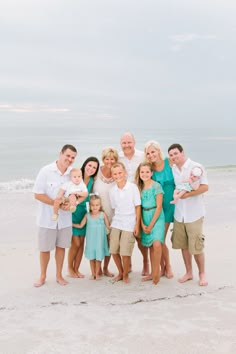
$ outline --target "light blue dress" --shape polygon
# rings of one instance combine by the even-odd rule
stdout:
[[[90,213],[87,213],[86,233],[86,237],[85,256],[88,260],[96,260],[101,261],[103,260],[105,256],[109,256],[110,255],[108,245],[106,230],[106,228],[104,220],[104,213],[100,212],[98,217],[94,218],[95,217],[92,217]]]
[[[141,195],[142,217],[143,223],[147,226],[149,225],[152,219],[155,212],[157,206],[156,203],[156,195],[162,193],[163,195],[163,190],[160,184],[154,181],[153,185],[149,188],[142,191]],[[146,247],[150,247],[156,239],[157,240],[164,244],[165,221],[164,213],[162,209],[160,214],[152,229],[150,234],[146,234],[142,229],[141,236],[141,244]]]

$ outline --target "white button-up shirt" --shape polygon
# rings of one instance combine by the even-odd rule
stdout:
[[[111,227],[119,229],[125,231],[129,231],[133,233],[136,222],[136,212],[135,207],[141,204],[140,194],[137,186],[133,183],[127,181],[124,188],[120,189],[116,184],[110,189],[109,193],[112,209],[114,209],[114,215],[111,223]]]
[[[130,159],[127,158],[121,150],[119,153],[119,161],[123,163],[125,166],[127,173],[127,177],[128,181],[133,182],[135,182],[135,175],[137,168],[138,167],[140,163],[144,161],[144,152],[143,152],[139,150],[135,149],[135,152],[132,158]]]
[[[33,193],[39,194],[43,194],[47,195],[50,199],[55,199],[62,185],[70,180],[70,176],[71,167],[68,168],[66,172],[62,174],[57,167],[56,162],[52,163],[52,164],[45,166],[40,170],[35,182],[33,189]],[[53,210],[53,206],[37,201],[39,206],[39,211],[37,221],[38,226],[51,229],[60,229],[72,226],[72,217],[71,212],[65,211],[59,208],[59,216],[57,221],[52,221]]]
[[[176,202],[175,209],[174,218],[179,222],[184,222],[186,223],[195,221],[199,219],[205,215],[204,194],[199,195],[195,196],[184,199],[178,199],[177,204]],[[175,164],[172,168],[175,184],[176,185],[180,184],[183,180],[189,178],[190,172],[194,166],[198,166],[202,168],[203,172],[200,180],[200,184],[208,185],[207,175],[205,170],[202,165],[189,159],[188,158],[180,170]]]

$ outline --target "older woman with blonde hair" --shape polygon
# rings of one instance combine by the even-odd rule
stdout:
[[[96,182],[95,180],[93,191],[96,193],[98,193],[101,199],[103,209],[107,216],[110,224],[113,216],[113,210],[111,206],[109,195],[109,191],[115,183],[112,177],[111,171],[111,167],[118,161],[118,152],[115,148],[111,147],[106,147],[108,148],[103,149],[101,159],[103,164],[100,168],[97,175]],[[115,276],[108,269],[108,265],[110,260],[110,256],[105,256],[103,268],[103,274],[109,277]]]
[[[173,192],[175,188],[174,180],[171,166],[169,162],[168,158],[165,158],[160,146],[158,142],[154,140],[150,140],[145,144],[144,151],[146,159],[151,163],[152,168],[153,172],[152,179],[155,181],[160,183],[162,187],[164,192],[163,201],[163,208],[165,216],[165,240],[171,222],[173,222],[174,218],[174,205],[169,203],[173,198]],[[173,277],[169,256],[169,251],[167,245],[164,243],[162,247],[161,275],[165,275],[169,279]]]

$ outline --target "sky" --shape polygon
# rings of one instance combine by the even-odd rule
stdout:
[[[181,127],[198,125],[204,128],[229,126],[235,129],[236,87],[236,0],[45,0],[1,0],[0,5],[0,53],[0,119],[35,119],[56,120],[59,116],[69,120],[78,119],[84,124],[125,125],[128,121],[141,127],[155,127],[160,124],[164,127]]]

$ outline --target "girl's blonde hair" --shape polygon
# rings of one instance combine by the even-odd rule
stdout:
[[[141,163],[140,163],[136,171],[135,177],[135,181],[141,193],[141,191],[142,191],[144,187],[144,183],[140,177],[140,171],[142,167],[146,167],[146,166],[150,168],[150,171],[152,171],[152,166],[150,162],[146,161],[145,161]]]
[[[159,151],[160,157],[163,161],[164,159],[164,154],[159,143],[158,142],[154,140],[151,140],[147,142],[144,147],[145,158],[148,158],[146,157],[147,155],[147,151],[150,146],[151,146],[155,149]]]
[[[89,209],[91,213],[91,202],[94,201],[99,200],[100,202],[100,211],[103,211],[102,204],[102,202],[100,196],[96,194],[92,194],[91,196],[90,194],[89,205]]]
[[[106,157],[110,157],[114,158],[117,163],[119,157],[118,155],[118,151],[114,148],[112,147],[108,147],[108,148],[103,149],[102,154],[102,160],[103,162]]]

